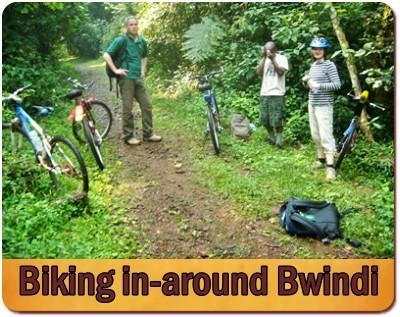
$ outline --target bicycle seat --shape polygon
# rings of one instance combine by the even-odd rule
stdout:
[[[211,90],[212,87],[210,83],[206,82],[207,83],[200,84],[198,87],[199,91],[203,92],[209,90]]]
[[[66,98],[72,100],[70,99],[74,99],[81,96],[83,92],[81,91],[83,90],[79,90],[77,89],[75,90],[74,90],[70,92],[65,96]]]
[[[54,112],[54,108],[52,107],[35,106],[32,107],[36,109],[36,111],[35,115],[40,116],[38,117],[43,117],[48,115],[53,112]]]

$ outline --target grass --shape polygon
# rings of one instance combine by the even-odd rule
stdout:
[[[25,142],[23,150],[16,153],[10,152],[10,138],[8,134],[3,133],[3,181],[2,185],[3,193],[2,209],[3,225],[3,258],[131,258],[136,256],[139,247],[136,241],[136,233],[131,230],[124,206],[116,197],[120,186],[113,186],[112,178],[118,168],[119,164],[109,165],[103,172],[99,171],[89,148],[78,144],[72,135],[71,122],[66,119],[72,107],[72,102],[60,102],[56,108],[56,112],[49,117],[46,124],[48,132],[52,135],[63,135],[68,137],[79,149],[85,160],[88,169],[90,186],[89,199],[75,203],[62,197],[53,187],[47,172],[35,165],[30,145]],[[106,163],[113,160],[112,149],[105,143],[101,150]],[[71,67],[66,65],[66,69]]]
[[[189,141],[186,147],[183,143],[181,148],[189,153],[189,159],[196,171],[196,180],[211,190],[225,196],[229,196],[240,208],[240,214],[253,220],[259,217],[269,219],[279,210],[279,206],[291,196],[302,199],[329,200],[336,203],[340,211],[353,207],[356,211],[343,218],[341,226],[345,234],[353,238],[360,239],[364,245],[355,251],[361,257],[394,257],[394,198],[393,191],[387,184],[393,183],[393,179],[384,179],[380,177],[374,181],[375,176],[365,171],[360,172],[354,164],[345,162],[338,172],[337,181],[328,183],[325,179],[325,170],[313,170],[311,167],[314,162],[314,144],[307,144],[295,147],[288,144],[281,150],[264,142],[266,132],[259,127],[248,142],[234,139],[229,135],[229,113],[223,114],[225,130],[221,135],[222,153],[218,156],[214,156],[209,137],[205,139],[203,133],[206,120],[203,110],[203,102],[200,94],[183,88],[178,92],[173,90],[170,94],[160,93],[161,90],[152,88],[159,94],[153,94],[156,117],[155,127],[165,134],[173,132]],[[317,256],[299,244],[299,257]],[[343,246],[343,241],[335,241],[336,245]],[[295,238],[289,238],[289,243],[294,243]]]
[[[324,170],[315,171],[310,168],[314,159],[314,148],[311,143],[296,147],[287,144],[282,151],[264,143],[265,131],[258,129],[248,142],[233,139],[229,134],[229,113],[221,111],[225,130],[221,136],[222,152],[220,156],[215,156],[209,138],[204,136],[205,118],[201,94],[192,91],[183,85],[175,89],[156,88],[154,77],[147,81],[153,83],[152,92],[154,108],[154,124],[156,131],[166,136],[173,133],[182,139],[181,148],[185,151],[194,170],[195,180],[223,197],[229,197],[237,206],[239,214],[252,220],[268,219],[277,226],[272,230],[264,232],[267,239],[278,237],[279,244],[295,246],[297,258],[320,257],[299,240],[285,234],[277,221],[272,222],[281,204],[291,196],[306,199],[327,199],[335,202],[339,209],[356,208],[356,212],[350,214],[342,220],[342,229],[347,235],[362,241],[364,246],[354,251],[361,257],[392,258],[394,253],[394,207],[393,180],[361,167],[355,156],[344,163],[336,182],[326,182]],[[133,258],[143,246],[138,245],[136,235],[132,230],[123,205],[117,194],[125,184],[115,185],[112,178],[119,168],[119,163],[114,160],[111,148],[105,143],[102,150],[106,162],[115,161],[100,173],[89,149],[79,145],[88,167],[91,187],[88,202],[78,204],[62,200],[51,188],[51,182],[46,172],[36,167],[29,148],[17,157],[8,149],[9,135],[3,134],[3,258]],[[49,118],[47,125],[48,131],[53,135],[59,134],[67,136],[77,144],[73,137],[70,123],[66,118],[72,107],[70,103],[60,102],[54,115]],[[176,214],[180,230],[188,230],[187,219]],[[101,67],[101,60],[84,62],[86,66]],[[334,241],[336,246],[345,247],[344,241]],[[223,250],[215,250],[214,256],[218,257]],[[236,249],[236,253],[245,255],[244,250]],[[74,65],[79,65],[83,61],[75,60]],[[70,69],[71,63],[64,67]],[[195,236],[198,232],[190,232]]]

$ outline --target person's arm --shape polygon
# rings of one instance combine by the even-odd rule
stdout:
[[[309,80],[308,83],[309,88],[314,89],[312,88],[328,91],[332,91],[339,90],[341,87],[341,83],[336,67],[332,62],[330,65],[328,65],[327,75],[329,79],[330,83],[318,83],[313,80]]]
[[[108,65],[115,74],[123,76],[127,76],[127,74],[128,70],[120,68],[121,69],[117,69],[112,59],[110,54],[106,52],[103,54],[103,58]]]
[[[265,55],[260,62],[257,68],[257,73],[258,75],[262,75],[263,73],[266,59]]]
[[[141,59],[141,76],[143,80],[146,74],[147,70],[147,68],[148,58],[146,57],[145,57]]]
[[[284,73],[288,70],[286,68],[278,64],[276,60],[276,56],[272,57],[274,58],[270,58],[277,74],[279,75],[277,76],[281,76],[285,74]]]
[[[338,73],[337,69],[334,63],[330,63],[328,67],[328,69],[327,74],[330,81],[330,83],[321,83],[320,85],[320,89],[323,90],[333,91],[338,90],[341,88],[341,82]]]

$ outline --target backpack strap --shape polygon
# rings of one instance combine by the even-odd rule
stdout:
[[[127,46],[128,40],[128,35],[125,34],[123,37],[124,41],[122,46],[118,52],[118,57],[116,58],[120,59],[122,55],[125,51]],[[117,75],[116,80],[116,94],[117,100],[119,97],[119,91],[118,82],[119,78]],[[112,79],[110,78],[109,77],[110,81],[110,92],[112,89]]]
[[[303,217],[296,213],[293,213],[291,216],[291,220],[300,224],[305,227],[312,232],[313,232],[320,238],[318,239],[322,239],[326,236],[325,235],[320,229],[317,225],[312,222],[309,221]]]
[[[299,200],[295,199],[291,201],[291,203],[294,207],[313,208],[319,209],[327,207],[329,204],[329,202],[325,201],[321,201],[303,200]]]

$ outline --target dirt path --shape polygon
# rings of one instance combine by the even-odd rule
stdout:
[[[303,257],[298,247],[281,241],[282,234],[278,226],[279,219],[277,214],[269,221],[263,220],[251,221],[237,215],[235,205],[227,198],[218,196],[197,184],[193,179],[193,172],[188,165],[188,156],[185,152],[184,139],[177,136],[171,131],[163,131],[164,141],[158,144],[145,143],[136,147],[129,147],[121,141],[121,108],[115,101],[115,92],[109,92],[103,68],[91,68],[80,66],[85,82],[94,79],[97,83],[90,93],[112,106],[114,116],[114,120],[108,143],[112,146],[114,162],[106,162],[113,165],[118,161],[122,161],[120,172],[112,178],[121,189],[120,198],[126,206],[127,212],[133,230],[139,232],[139,243],[142,247],[139,251],[138,257],[162,258],[284,258]],[[337,250],[312,240],[302,240],[312,251],[311,256],[346,258],[352,255],[348,249]],[[183,162],[184,170],[176,169],[176,165]]]

